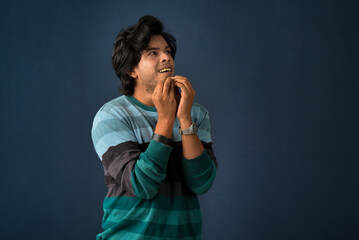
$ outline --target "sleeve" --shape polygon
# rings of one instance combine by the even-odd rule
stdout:
[[[173,147],[151,140],[147,148],[144,150],[144,144],[140,144],[137,140],[133,129],[130,124],[129,117],[124,114],[116,112],[109,113],[100,110],[95,117],[92,130],[92,138],[95,149],[101,160],[105,170],[116,182],[123,190],[137,197],[145,199],[151,199],[156,195],[160,186],[161,182],[165,177],[168,159]]]
[[[218,164],[212,148],[212,142],[210,134],[210,124],[209,115],[207,110],[204,110],[204,116],[196,119],[202,119],[195,122],[198,126],[198,135],[205,149],[201,154],[201,155],[193,159],[187,159],[183,158],[182,164],[187,185],[194,193],[199,194],[203,194],[209,190],[213,183],[215,178]]]

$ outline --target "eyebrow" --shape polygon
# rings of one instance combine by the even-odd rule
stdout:
[[[153,50],[158,50],[161,48],[147,48],[146,50],[145,48],[145,53],[146,53]],[[170,48],[168,45],[164,48],[166,49],[170,49]]]

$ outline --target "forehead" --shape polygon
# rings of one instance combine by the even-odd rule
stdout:
[[[160,35],[152,35],[150,40],[146,49],[149,48],[164,48],[168,47],[168,45],[164,38]]]

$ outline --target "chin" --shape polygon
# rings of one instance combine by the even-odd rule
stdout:
[[[163,78],[165,79],[169,77],[173,77],[173,73],[171,72],[167,72],[165,73],[161,73]]]

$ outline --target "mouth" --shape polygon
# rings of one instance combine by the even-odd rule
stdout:
[[[160,73],[171,72],[172,72],[172,68],[168,67],[164,68],[163,68],[159,70]]]

